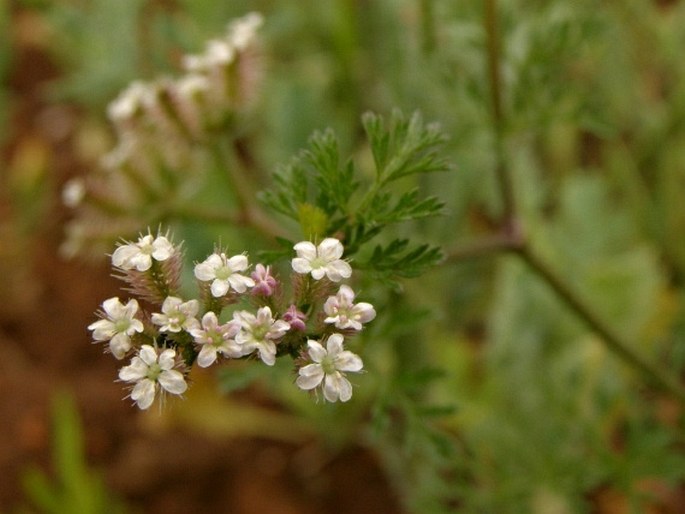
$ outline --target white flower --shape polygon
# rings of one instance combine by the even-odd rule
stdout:
[[[202,328],[197,328],[190,330],[190,334],[194,337],[196,343],[202,346],[197,358],[197,362],[200,367],[207,367],[215,362],[219,353],[227,357],[238,357],[242,356],[242,348],[234,339],[241,327],[239,323],[234,320],[219,326],[217,315],[212,311],[205,313],[202,319]]]
[[[345,376],[344,372],[358,372],[362,370],[363,364],[361,358],[352,352],[343,350],[343,335],[335,333],[329,336],[326,345],[326,349],[316,340],[308,340],[308,355],[314,363],[306,365],[299,369],[299,375],[295,383],[303,390],[311,390],[323,383],[322,387],[324,398],[331,403],[339,400],[346,403],[352,396],[352,386]]]
[[[74,208],[81,204],[86,194],[86,190],[85,181],[80,177],[76,177],[67,181],[63,187],[62,192],[62,201],[64,205],[70,208]]]
[[[118,297],[113,297],[103,302],[102,307],[104,312],[102,314],[103,318],[89,325],[88,329],[93,331],[93,338],[97,341],[110,341],[109,346],[111,353],[118,359],[122,359],[131,348],[131,341],[130,337],[137,332],[142,332],[144,327],[141,321],[135,318],[137,312],[139,307],[138,302],[134,299],[129,300],[124,306],[120,301]]]
[[[362,302],[355,304],[353,302],[355,295],[352,289],[346,285],[342,285],[335,296],[330,296],[324,304],[323,308],[328,317],[324,321],[327,323],[334,323],[336,328],[343,329],[351,328],[355,330],[362,330],[362,324],[375,319],[376,313],[372,305],[366,302]]]
[[[241,328],[240,332],[236,336],[236,342],[242,346],[243,350],[243,355],[247,355],[258,349],[260,357],[264,363],[271,366],[275,364],[276,348],[274,340],[280,339],[289,329],[290,325],[286,322],[282,320],[274,321],[270,307],[262,307],[258,311],[256,316],[246,311],[234,312],[234,319],[240,324]]]
[[[249,265],[246,255],[236,255],[228,259],[224,253],[219,254],[215,253],[208,257],[205,261],[196,265],[194,272],[196,278],[201,281],[208,281],[212,280],[211,289],[212,295],[217,298],[223,296],[231,289],[239,293],[243,293],[249,288],[254,286],[254,282],[252,278],[240,274],[239,272],[246,271]]]
[[[107,111],[109,119],[116,122],[117,121],[127,120],[131,118],[135,115],[145,102],[147,98],[151,95],[151,88],[149,84],[139,81],[134,81],[124,90],[120,94],[114,101],[109,104]]]
[[[151,319],[154,324],[159,325],[161,332],[172,332],[177,333],[183,330],[190,331],[200,326],[199,321],[194,317],[198,314],[199,308],[199,302],[195,299],[185,302],[179,298],[172,296],[168,296],[164,301],[162,305],[162,313],[153,313]]]
[[[313,279],[320,280],[325,274],[331,281],[338,282],[344,278],[350,278],[352,271],[350,265],[345,261],[340,259],[343,253],[343,246],[337,239],[331,238],[326,238],[316,247],[312,242],[304,241],[296,244],[294,247],[298,257],[292,259],[292,267],[295,272],[302,274],[311,273]]]
[[[157,350],[149,345],[143,345],[137,356],[132,359],[131,364],[122,368],[119,373],[119,378],[124,381],[135,383],[130,395],[131,399],[135,401],[140,409],[147,409],[152,404],[157,393],[161,389],[161,393],[168,392],[172,394],[179,395],[186,391],[187,387],[183,374],[174,369],[176,352],[172,349],[167,349],[158,354]]]
[[[164,261],[171,257],[174,252],[174,248],[171,242],[165,236],[159,236],[155,238],[149,234],[141,237],[136,243],[131,243],[120,246],[116,249],[112,256],[112,264],[116,267],[126,270],[135,269],[142,272],[151,268],[153,258],[157,261]]]

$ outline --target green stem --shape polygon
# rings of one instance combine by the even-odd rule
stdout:
[[[234,223],[252,227],[266,237],[271,238],[281,236],[283,232],[278,225],[271,220],[262,210],[257,202],[256,188],[248,172],[234,156],[231,147],[224,142],[219,141],[212,145],[213,153],[217,167],[226,171],[237,202],[238,211],[232,218]]]
[[[503,204],[503,219],[511,219],[515,213],[515,207],[513,185],[510,174],[506,165],[504,151],[504,137],[505,119],[502,104],[502,94],[500,52],[501,45],[499,35],[497,16],[497,0],[485,0],[484,24],[486,33],[487,55],[487,70],[490,87],[491,113],[494,135],[495,171],[500,190],[500,194]]]
[[[662,389],[671,393],[685,404],[685,390],[677,378],[673,377],[637,353],[608,325],[583,301],[564,279],[553,271],[536,253],[531,250],[529,245],[524,245],[517,252],[523,260],[539,277],[543,279],[559,298],[601,338],[607,348],[624,361],[640,371]]]

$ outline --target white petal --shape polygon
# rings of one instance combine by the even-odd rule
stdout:
[[[116,359],[120,360],[124,358],[127,352],[131,349],[131,345],[130,338],[126,334],[120,333],[114,336],[111,340],[109,346],[111,352]]]
[[[241,293],[245,292],[248,287],[254,287],[255,284],[252,278],[237,274],[233,274],[227,279],[231,286],[236,292]]]
[[[181,394],[186,391],[187,385],[183,376],[181,373],[175,370],[166,370],[159,375],[158,381],[165,390],[173,394]]]
[[[111,339],[116,333],[115,326],[111,321],[102,319],[95,322],[88,326],[88,329],[93,331],[93,338],[97,341],[105,341]]]
[[[297,243],[294,247],[298,257],[306,260],[310,261],[316,258],[317,254],[317,250],[314,244],[307,241],[302,241],[304,242]],[[293,267],[294,265],[294,259],[293,260]]]
[[[131,267],[135,267],[138,271],[147,271],[152,265],[152,261],[151,256],[140,252],[132,257],[129,262]]]
[[[142,322],[141,321],[136,319],[132,319],[129,327],[126,331],[125,334],[131,336],[135,332],[139,333],[143,331],[144,330],[144,326]]]
[[[309,260],[302,258],[297,257],[292,259],[292,269],[296,272],[302,274],[307,274],[312,270],[311,265]]]
[[[352,272],[351,266],[345,261],[341,260],[337,260],[330,263],[326,266],[326,273],[328,277],[331,281],[338,282],[343,278],[348,278],[351,276]]]
[[[218,324],[218,319],[215,313],[210,310],[203,315],[202,320],[202,327],[208,330],[212,330],[217,328]]]
[[[310,390],[318,386],[324,378],[324,373],[321,366],[317,364],[309,364],[299,369],[299,375],[295,382],[297,386],[304,390]]]
[[[163,261],[169,258],[173,254],[174,250],[173,245],[164,236],[160,236],[152,243],[154,250],[152,255],[155,259],[159,261]]]
[[[338,239],[332,238],[326,238],[319,244],[318,249],[318,253],[319,257],[323,258],[328,262],[338,259],[342,256],[344,250],[342,245]]]
[[[319,342],[314,340],[307,340],[308,348],[309,348],[308,352],[310,356],[315,363],[319,363],[327,356],[327,352]]]
[[[347,285],[343,284],[344,285],[341,285],[339,290],[338,293],[339,296],[348,301],[349,304],[352,304],[354,300],[355,296],[355,294],[353,290]]]
[[[168,296],[164,301],[162,305],[162,312],[166,314],[173,313],[171,312],[176,312],[183,302],[180,298],[172,296]]]
[[[318,267],[320,268],[312,269],[311,272],[311,276],[316,280],[320,280],[326,273],[326,268],[322,267]]]
[[[158,362],[162,370],[167,370],[173,368],[175,362],[175,358],[176,352],[172,349],[167,349],[162,351],[158,358]]]
[[[197,264],[194,269],[194,274],[197,279],[203,281],[208,281],[214,279],[216,275],[215,268],[210,265],[206,260],[205,262]]]
[[[155,383],[148,379],[144,379],[135,385],[130,396],[137,404],[140,409],[144,410],[150,407],[154,400],[156,390]]]
[[[337,401],[338,397],[343,402],[348,401],[352,395],[352,388],[350,383],[341,373],[335,373],[326,376],[324,382],[324,389],[323,387],[324,396],[328,401],[333,402]]]
[[[335,333],[330,335],[327,341],[326,347],[328,354],[334,357],[342,351],[343,347],[344,337],[340,334]]]
[[[275,344],[266,340],[265,342],[259,344],[259,352],[261,360],[267,365],[272,366],[275,364],[276,348]]]
[[[148,365],[148,366],[157,362],[157,353],[153,347],[149,345],[143,345],[140,350],[138,356],[144,363]]]
[[[211,289],[212,295],[216,298],[222,297],[228,292],[229,288],[229,283],[225,280],[215,279],[211,285]]]
[[[208,367],[216,361],[217,357],[217,353],[216,348],[209,344],[206,344],[202,346],[197,358],[197,362],[199,366],[204,368]]]
[[[237,255],[228,259],[227,266],[234,272],[238,272],[243,271],[247,269],[249,264],[247,256],[243,255]]]
[[[127,382],[131,382],[138,381],[144,378],[148,371],[148,367],[139,357],[135,357],[131,360],[131,364],[120,369],[118,376],[119,376],[119,379]]]
[[[119,297],[114,297],[108,299],[103,302],[102,306],[105,313],[112,319],[117,319],[126,316],[126,311],[124,307],[120,302]]]
[[[130,263],[131,259],[139,253],[140,249],[136,246],[131,244],[120,246],[116,249],[112,255],[112,264],[116,267],[124,269],[130,269],[133,267]]]
[[[349,351],[343,351],[339,353],[335,360],[335,366],[337,370],[347,372],[355,372],[360,371],[363,367],[363,363],[360,357],[353,353]]]

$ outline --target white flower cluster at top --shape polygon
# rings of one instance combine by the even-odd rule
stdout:
[[[117,297],[104,300],[98,319],[88,327],[96,342],[107,342],[109,351],[118,360],[132,357],[130,363],[119,370],[119,378],[131,385],[130,398],[142,409],[148,409],[158,395],[180,395],[187,390],[186,378],[193,364],[207,368],[222,359],[257,358],[271,367],[278,356],[291,355],[295,360],[297,372],[296,384],[303,390],[322,390],[325,401],[349,401],[352,394],[352,387],[345,373],[362,371],[363,363],[358,356],[343,348],[345,338],[361,331],[364,324],[374,319],[376,314],[372,304],[355,301],[355,294],[351,287],[339,282],[352,276],[352,268],[343,258],[343,246],[337,239],[326,238],[317,245],[307,240],[294,245],[296,256],[292,259],[289,291],[270,267],[258,263],[251,273],[248,257],[244,254],[230,256],[218,249],[193,269],[200,288],[199,299],[182,299],[179,293],[183,251],[166,236],[149,234],[117,247],[112,256],[112,266],[128,285],[128,290],[135,296],[124,303]],[[139,299],[156,307],[158,312],[143,312]],[[226,307],[239,302],[252,306],[227,312]]]
[[[65,184],[62,195],[65,204],[76,211],[77,217],[67,225],[67,240],[61,249],[65,255],[72,256],[110,235],[131,232],[148,218],[140,218],[139,211],[148,212],[150,204],[179,195],[185,198],[201,187],[204,153],[196,150],[217,134],[230,134],[240,118],[258,95],[262,74],[262,59],[257,31],[263,21],[261,14],[251,13],[229,23],[224,37],[208,41],[204,53],[197,55],[186,55],[183,59],[184,74],[176,78],[164,77],[147,82],[137,81],[130,84],[108,107],[107,114],[116,131],[116,145],[100,159],[100,169],[84,178],[74,178]]]

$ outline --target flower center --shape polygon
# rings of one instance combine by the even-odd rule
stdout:
[[[162,372],[162,367],[156,362],[150,365],[149,364],[148,371],[146,377],[152,381],[157,381],[158,377],[160,376]]]
[[[331,356],[328,355],[322,359],[320,364],[325,374],[328,375],[332,374],[336,372],[335,359]]]
[[[218,268],[217,268],[215,272],[215,275],[217,279],[221,280],[225,280],[229,278],[232,274],[232,270],[227,266],[222,266]]]
[[[310,261],[310,266],[314,269],[316,269],[324,267],[328,264],[326,260],[321,257],[317,257]]]
[[[116,320],[114,323],[114,328],[117,333],[125,333],[131,325],[131,321],[127,318],[123,318]]]
[[[261,341],[264,340],[267,335],[269,331],[269,328],[263,325],[257,325],[252,327],[252,334],[255,340]]]

